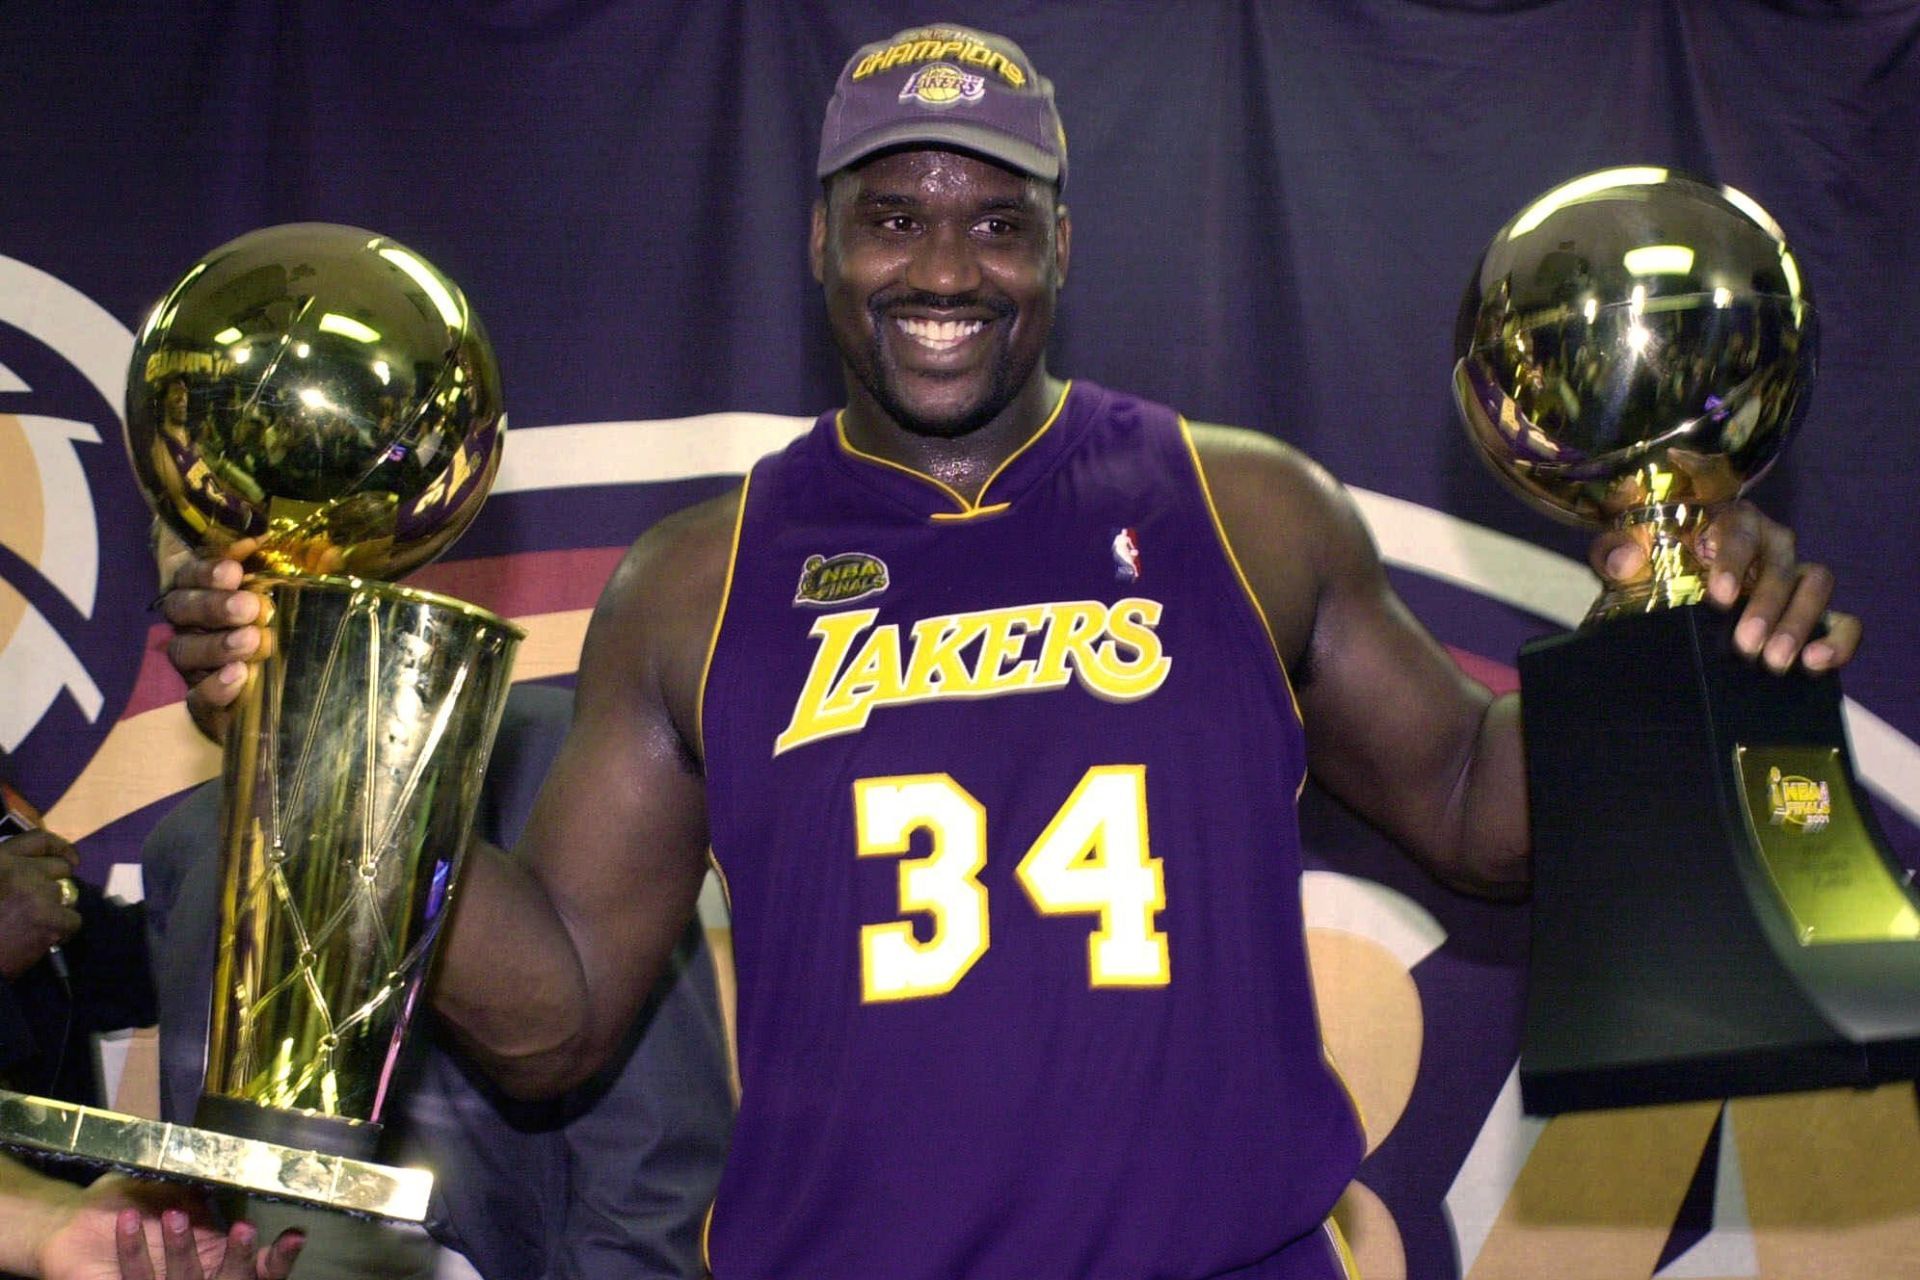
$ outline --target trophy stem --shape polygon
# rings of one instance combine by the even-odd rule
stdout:
[[[1698,505],[1682,504],[1633,508],[1616,519],[1613,528],[1627,531],[1648,555],[1648,567],[1638,579],[1609,587],[1592,606],[1582,625],[1588,626],[1613,619],[1699,603],[1706,597],[1707,567],[1695,549],[1696,539],[1705,526],[1708,514]]]

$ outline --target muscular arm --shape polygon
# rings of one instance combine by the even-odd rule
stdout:
[[[1520,892],[1526,881],[1527,828],[1517,698],[1497,698],[1464,674],[1394,594],[1358,510],[1333,478],[1295,450],[1253,433],[1196,425],[1195,440],[1220,516],[1288,667],[1307,729],[1309,769],[1320,782],[1447,882],[1472,891],[1505,896]]]
[[[480,844],[471,853],[433,996],[441,1016],[506,1089],[529,1096],[552,1093],[586,1080],[619,1044],[690,918],[706,867],[707,827],[696,704],[709,637],[720,605],[737,496],[731,495],[671,517],[639,539],[613,575],[590,622],[578,676],[573,723],[514,856]]]
[[[1195,425],[1195,443],[1221,518],[1289,669],[1307,729],[1309,770],[1330,790],[1449,884],[1477,893],[1511,897],[1523,893],[1529,876],[1529,839],[1518,697],[1497,697],[1464,675],[1394,594],[1366,528],[1349,497],[1326,472],[1286,445],[1254,433]],[[1736,638],[1740,649],[1778,671],[1799,660],[1816,669],[1845,664],[1859,641],[1858,620],[1830,613],[1828,634],[1808,645],[1831,593],[1831,577],[1821,566],[1798,563],[1790,533],[1739,503],[1715,520],[1714,602],[1731,608],[1744,582],[1751,587]],[[1604,537],[1595,544],[1594,564],[1624,576],[1644,568],[1644,556],[1622,541]]]

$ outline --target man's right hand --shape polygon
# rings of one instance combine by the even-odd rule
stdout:
[[[241,561],[254,550],[253,541],[245,540],[229,545],[219,557],[195,556],[180,563],[161,601],[162,611],[175,633],[167,648],[168,658],[188,686],[187,708],[196,725],[215,742],[222,741],[231,706],[243,687],[248,663],[264,656],[262,624],[267,606],[264,596],[240,588],[244,572]]]
[[[46,830],[35,830],[0,841],[0,975],[12,980],[28,970],[82,926],[81,916],[63,901],[61,882],[72,875],[78,860],[72,846]]]

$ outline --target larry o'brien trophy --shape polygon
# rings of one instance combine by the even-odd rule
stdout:
[[[265,659],[254,666],[226,736],[218,956],[207,1055],[206,1095],[190,1128],[16,1095],[0,1095],[0,1142],[70,1158],[402,1220],[424,1217],[431,1173],[377,1163],[396,1066],[448,904],[507,687],[519,629],[472,605],[387,583],[441,553],[476,515],[497,470],[503,430],[497,363],[460,289],[418,255],[384,237],[350,227],[304,223],[259,230],[214,250],[179,279],[138,333],[128,381],[127,442],[138,480],[159,518],[192,546],[217,549],[256,538],[249,583],[269,604]]]
[[[1496,234],[1465,297],[1456,339],[1455,396],[1470,436],[1504,481],[1546,513],[1590,526],[1629,529],[1651,556],[1646,576],[1605,592],[1577,632],[1528,644],[1519,656],[1534,853],[1532,953],[1520,1071],[1524,1107],[1534,1113],[1878,1082],[1920,1076],[1920,898],[1892,858],[1854,779],[1834,675],[1772,674],[1732,650],[1733,615],[1704,603],[1706,571],[1693,543],[1718,507],[1738,497],[1776,460],[1803,417],[1817,350],[1815,308],[1777,223],[1746,195],[1654,167],[1587,174],[1541,196]]]

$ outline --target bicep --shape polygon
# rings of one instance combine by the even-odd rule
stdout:
[[[570,937],[580,963],[596,1038],[618,1035],[643,1002],[692,913],[706,865],[707,829],[703,778],[667,705],[655,638],[629,616],[633,607],[616,602],[597,613],[582,655],[571,727],[541,790],[516,853],[538,882]]]
[[[1376,564],[1323,591],[1310,642],[1309,678],[1297,691],[1308,728],[1309,768],[1325,787],[1408,850],[1443,871],[1475,767],[1491,693],[1465,675],[1397,597]]]
[[[1222,518],[1294,681],[1307,736],[1309,769],[1330,791],[1436,871],[1455,880],[1476,880],[1476,872],[1462,873],[1463,834],[1482,821],[1499,849],[1524,849],[1524,808],[1512,803],[1519,778],[1517,720],[1488,713],[1496,704],[1486,689],[1466,676],[1395,595],[1357,506],[1333,477],[1294,451],[1258,436],[1207,433],[1202,453]]]

